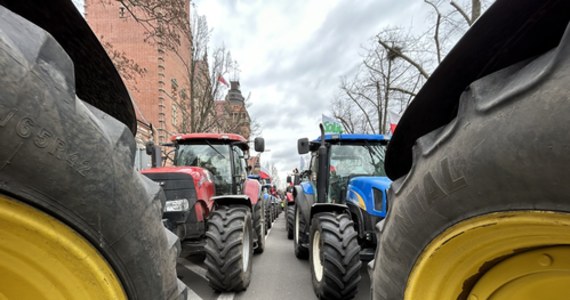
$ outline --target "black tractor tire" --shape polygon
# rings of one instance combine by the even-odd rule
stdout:
[[[209,285],[215,290],[221,292],[237,292],[245,290],[249,285],[251,278],[252,271],[253,239],[251,212],[247,206],[237,205],[233,206],[221,206],[212,213],[208,221],[208,229],[206,235],[206,258],[205,263],[207,267],[207,277],[209,281]]]
[[[254,211],[254,225],[257,242],[254,251],[255,254],[260,254],[264,252],[265,246],[266,224],[265,217],[266,219],[265,213],[264,202],[260,199],[255,206]]]
[[[294,232],[295,212],[295,206],[291,205],[287,207],[286,216],[287,220],[286,224],[287,238],[291,241],[294,237]]]
[[[270,228],[271,230],[273,221],[272,216],[271,203],[269,202],[265,202],[266,207],[265,209],[267,218],[266,219],[266,227],[268,231]]]
[[[361,249],[358,243],[357,234],[354,229],[354,223],[347,214],[340,214],[328,212],[315,214],[311,223],[310,242],[310,265],[313,287],[317,298],[322,299],[350,299],[354,298],[358,291],[358,285],[361,279],[360,270],[362,265],[359,254]]]
[[[176,278],[176,261],[180,245],[176,236],[163,226],[161,220],[164,195],[159,186],[134,170],[135,140],[126,126],[102,111],[80,100],[75,94],[74,63],[53,37],[38,27],[0,6],[0,138],[2,142],[0,149],[0,193],[42,211],[73,229],[97,250],[115,272],[129,299],[186,299],[189,289]]]
[[[306,234],[304,231],[307,227],[301,213],[300,209],[295,205],[293,232],[294,231],[293,243],[295,256],[299,259],[303,259],[305,260],[309,258],[309,253],[308,249],[301,244],[305,241]]]
[[[277,214],[276,207],[274,203],[271,203],[272,214],[272,218],[274,222],[277,218]]]
[[[407,175],[394,181],[389,195],[390,207],[383,226],[378,226],[379,245],[371,268],[372,298],[386,300],[403,299],[412,269],[428,245],[447,229],[466,220],[499,212],[523,212],[534,211],[557,212],[570,212],[570,186],[567,182],[570,159],[570,132],[567,127],[570,110],[569,92],[570,82],[570,41],[566,31],[566,40],[562,40],[560,46],[532,60],[520,62],[475,81],[461,95],[457,116],[451,123],[418,139],[414,148],[414,159],[412,168]],[[468,292],[480,274],[472,274],[459,289]],[[490,259],[478,272],[483,272],[499,260]],[[457,295],[458,299],[466,299],[466,295]]]

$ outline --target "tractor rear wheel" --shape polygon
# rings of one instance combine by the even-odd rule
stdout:
[[[475,81],[461,96],[457,117],[450,124],[418,139],[412,168],[406,176],[394,181],[389,198],[391,206],[383,226],[379,226],[379,243],[372,271],[373,299],[536,299],[565,299],[570,292],[570,230],[570,210],[568,177],[570,133],[565,126],[570,114],[569,90],[570,82],[570,37],[567,31],[559,46],[537,58],[518,63]]]
[[[0,235],[3,241],[0,245],[0,289],[3,296],[12,299],[58,299],[69,298],[94,299],[185,299],[188,290],[177,278],[175,269],[179,246],[176,236],[165,229],[161,223],[163,194],[158,185],[136,172],[133,167],[136,146],[132,134],[126,126],[102,111],[80,100],[75,93],[74,65],[68,55],[52,36],[31,23],[0,6],[0,117],[0,227]]]
[[[300,259],[308,259],[309,255],[309,251],[306,247],[302,245],[303,240],[306,235],[303,231],[306,227],[304,219],[303,219],[299,208],[295,205],[294,222],[294,252],[296,257]]]
[[[265,217],[266,219],[265,213],[264,202],[260,199],[255,206],[254,217],[254,225],[257,242],[254,251],[255,254],[260,254],[264,252],[265,246],[266,224]]]
[[[354,223],[347,214],[325,213],[316,214],[313,218],[310,237],[310,263],[313,287],[316,294],[319,299],[353,299],[357,292],[358,284],[361,279],[360,271],[361,267],[360,255],[360,248],[357,238],[357,234],[354,229]]]
[[[237,205],[235,206],[221,206],[210,215],[206,237],[207,244],[205,248],[206,254],[207,277],[210,285],[214,290],[222,292],[238,292],[247,289],[251,278],[253,246],[253,236],[251,214],[250,209],[246,206]]]
[[[290,204],[287,208],[286,215],[287,220],[286,224],[287,236],[288,239],[293,239],[294,235],[295,210],[295,206],[291,205]]]

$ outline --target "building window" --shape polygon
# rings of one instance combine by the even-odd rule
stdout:
[[[173,126],[177,126],[177,107],[174,103],[172,106],[172,124]]]

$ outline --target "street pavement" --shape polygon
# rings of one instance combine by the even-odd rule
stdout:
[[[239,293],[216,293],[209,286],[205,276],[206,272],[205,266],[202,261],[193,258],[185,259],[179,259],[177,268],[182,280],[192,289],[191,299],[218,300],[261,300],[270,299],[275,300],[296,299],[316,299],[312,286],[309,260],[298,260],[294,254],[292,241],[287,239],[285,228],[285,222],[284,213],[281,213],[266,237],[266,247],[264,253],[260,255],[254,255],[252,264],[253,272],[250,285],[247,290]],[[362,279],[359,285],[359,291],[355,299],[370,299],[370,282],[366,268],[366,264],[363,260],[363,266],[361,270]]]

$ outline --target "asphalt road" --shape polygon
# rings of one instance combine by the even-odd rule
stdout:
[[[238,293],[215,293],[209,286],[205,276],[206,272],[203,262],[195,259],[179,259],[178,270],[179,274],[183,276],[182,280],[191,288],[194,294],[191,299],[218,300],[242,300],[271,299],[275,300],[286,299],[316,299],[312,286],[309,264],[308,260],[299,260],[294,255],[292,241],[287,239],[285,228],[284,212],[279,217],[274,223],[267,237],[264,254],[253,256],[253,270],[252,279],[249,287],[246,291]],[[359,291],[355,299],[370,299],[370,282],[364,261],[361,271],[362,279],[359,285]]]

